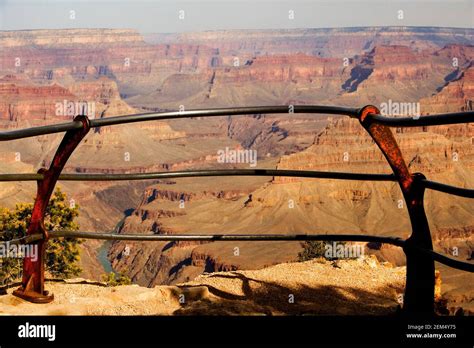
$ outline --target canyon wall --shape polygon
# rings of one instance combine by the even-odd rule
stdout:
[[[134,30],[94,29],[0,32],[0,124],[5,129],[62,122],[74,116],[56,113],[57,104],[64,102],[94,102],[96,118],[147,111],[258,105],[333,104],[358,107],[368,104],[419,102],[421,114],[472,110],[473,95],[472,64],[474,58],[473,29],[425,28],[368,28],[207,32],[141,36]],[[200,179],[121,184],[111,183],[61,183],[81,207],[81,227],[104,232],[117,227],[121,233],[315,233],[328,232],[407,236],[411,228],[396,183],[370,183],[303,180],[292,178],[202,178]],[[263,115],[162,121],[96,129],[86,136],[66,167],[67,172],[96,173],[126,173],[211,168],[248,168],[246,164],[219,164],[216,159],[216,152],[225,148],[257,150],[259,167],[290,169],[323,170],[388,173],[389,169],[381,154],[356,121],[315,115],[292,114],[288,115]],[[115,270],[123,270],[140,284],[149,286],[191,279],[204,272],[262,267],[295,259],[301,248],[300,243],[120,243],[112,244],[108,256]],[[431,179],[465,187],[473,187],[472,174],[473,163],[472,140],[474,129],[471,125],[394,129],[411,170],[424,172]],[[474,212],[467,199],[456,199],[439,193],[427,192],[427,208],[437,248],[445,252],[454,245],[459,245],[463,257],[469,254]],[[48,136],[2,145],[3,171],[21,170],[30,172],[49,165],[60,137]],[[13,189],[2,186],[0,200],[11,205],[14,197],[30,201],[35,187],[19,185]],[[89,274],[99,276],[102,271],[97,260],[99,244],[87,244],[84,249]],[[403,264],[403,255],[390,249],[383,255],[396,263]]]

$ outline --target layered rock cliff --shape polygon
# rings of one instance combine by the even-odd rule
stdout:
[[[198,193],[176,183],[161,184],[147,193],[133,214],[126,219],[121,232],[126,233],[156,233],[160,234],[187,233],[281,233],[363,233],[407,237],[411,230],[402,195],[396,183],[323,180],[275,177],[272,181],[246,193],[224,195],[202,191]],[[116,243],[110,253],[115,268],[128,271],[142,285],[174,282],[189,279],[203,271],[210,271],[257,268],[294,259],[300,249],[299,243],[257,242],[222,243],[172,243],[149,246],[142,243],[127,243],[131,248],[131,255],[123,255],[126,243]],[[381,153],[356,120],[338,119],[331,123],[317,136],[313,145],[303,151],[282,157],[277,165],[277,169],[287,169],[387,173],[391,172]],[[467,135],[468,127],[451,134],[448,130],[439,129],[436,134],[419,128],[395,134],[411,171],[425,173],[428,178],[464,187],[472,187],[474,183],[471,174],[474,162],[471,142]],[[451,253],[451,247],[456,244],[463,259],[467,259],[472,251],[470,244],[474,223],[474,213],[468,199],[427,191],[425,203],[436,247],[439,251]],[[403,263],[403,255],[399,249],[384,253],[384,258],[396,263]],[[141,274],[140,269],[148,270]]]
[[[146,42],[133,30],[91,30],[0,32],[0,75],[5,77],[0,82],[0,119],[2,127],[10,129],[59,121],[73,116],[57,116],[52,107],[65,100],[95,102],[97,117],[131,113],[143,110],[154,111],[242,105],[335,104],[358,106],[366,104],[421,102],[421,114],[472,109],[472,29],[399,28],[369,28],[188,33],[152,37],[153,42]],[[238,180],[232,178],[150,183],[148,188],[134,184],[119,186],[112,184],[66,184],[66,189],[81,204],[81,226],[97,230],[110,230],[118,224],[122,233],[241,233],[352,232],[407,235],[410,229],[398,187],[393,183],[363,183],[265,178]],[[297,169],[390,172],[382,156],[357,122],[334,120],[308,115],[293,114],[180,120],[101,128],[89,133],[66,167],[67,172],[125,173],[203,168],[233,168],[233,164],[219,165],[215,154],[224,147],[258,150],[259,166]],[[192,279],[203,272],[261,267],[294,259],[300,249],[299,243],[160,243],[115,243],[108,254],[115,269],[126,271],[138,284],[151,285]],[[432,179],[472,188],[472,125],[395,130],[411,170],[425,172]],[[446,252],[458,244],[464,259],[471,250],[467,238],[472,230],[472,208],[467,201],[428,191],[427,202],[437,247]],[[19,169],[29,172],[49,164],[59,138],[52,136],[1,146],[9,165],[1,170]],[[19,186],[13,191],[2,186],[2,200],[12,205],[14,196],[29,201],[34,193],[34,186]],[[385,249],[384,257],[403,264],[403,255]],[[86,248],[92,259],[97,245]],[[128,244],[131,253],[123,253]],[[15,160],[19,151],[22,160]]]
[[[132,29],[105,29],[66,29],[44,30],[1,31],[0,32],[0,46],[8,48],[26,46],[26,47],[37,46],[42,46],[53,47],[58,46],[62,47],[72,45],[95,45],[99,46],[108,44],[112,45],[116,45],[118,41],[122,43],[142,43],[143,39],[137,31]]]

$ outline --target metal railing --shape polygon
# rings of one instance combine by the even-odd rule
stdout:
[[[113,240],[156,241],[306,241],[311,240],[371,242],[386,243],[403,248],[407,262],[406,283],[403,310],[410,313],[434,313],[435,261],[463,271],[474,272],[474,264],[457,260],[433,251],[432,240],[423,202],[425,188],[467,198],[474,198],[474,190],[457,187],[427,180],[422,173],[410,173],[395,139],[389,127],[415,127],[474,122],[474,111],[434,115],[412,118],[408,117],[396,118],[382,116],[377,108],[371,105],[360,108],[308,105],[274,106],[227,108],[176,112],[146,113],[97,119],[90,119],[82,115],[67,123],[0,132],[0,142],[62,132],[66,133],[55,154],[49,169],[42,168],[35,174],[0,174],[0,181],[37,181],[37,194],[26,236],[9,242],[17,244],[38,244],[39,256],[36,260],[28,257],[24,257],[22,284],[13,294],[34,303],[50,303],[55,297],[44,289],[44,258],[48,239],[61,237]],[[45,231],[44,220],[46,209],[57,181],[98,181],[143,180],[190,177],[209,177],[213,176],[275,176],[374,181],[398,181],[405,200],[412,228],[412,234],[406,240],[396,237],[385,237],[355,234],[231,235],[216,234],[210,235],[139,235],[69,231]],[[258,169],[202,170],[129,174],[61,174],[62,170],[70,156],[91,128],[148,121],[196,117],[262,114],[286,114],[297,113],[342,115],[358,119],[382,152],[394,174],[375,174],[313,171]]]

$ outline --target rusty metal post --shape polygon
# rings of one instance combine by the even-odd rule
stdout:
[[[90,129],[90,124],[89,119],[85,116],[77,116],[74,121],[81,121],[84,127],[67,131],[54,156],[49,169],[42,168],[37,172],[43,175],[43,179],[37,181],[37,193],[33,209],[30,223],[26,235],[43,234],[43,239],[33,244],[38,247],[37,258],[25,257],[23,263],[23,270],[22,285],[12,293],[21,298],[34,303],[50,303],[55,297],[44,289],[45,253],[49,236],[44,225],[44,219],[47,207],[57,181],[61,172],[70,156]]]
[[[435,274],[434,260],[430,255],[417,252],[413,247],[419,247],[433,251],[431,235],[423,203],[424,193],[424,186],[421,181],[425,178],[421,173],[410,174],[398,145],[390,129],[386,126],[378,124],[372,121],[369,114],[381,114],[375,106],[368,105],[361,109],[359,115],[359,121],[374,140],[383,153],[400,185],[408,211],[412,228],[412,234],[408,239],[404,249],[407,265],[406,282],[403,311],[407,313],[434,314],[434,296]]]

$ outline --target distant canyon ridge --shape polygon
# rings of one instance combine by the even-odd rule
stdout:
[[[131,29],[83,29],[0,31],[0,128],[9,129],[63,122],[73,118],[66,105],[88,107],[92,117],[106,117],[152,111],[241,106],[315,104],[359,107],[372,104],[395,116],[404,113],[428,114],[472,110],[474,98],[474,29],[411,27],[368,27],[364,28],[218,31],[171,34],[143,34]],[[80,230],[148,234],[201,233],[359,233],[408,237],[410,225],[399,188],[395,183],[276,178],[205,178],[136,182],[59,182],[60,187],[80,206]],[[296,169],[388,173],[390,169],[377,148],[356,121],[325,115],[256,115],[150,122],[92,130],[70,159],[64,171],[83,173],[120,173],[201,169],[248,168],[249,164],[218,161],[218,153],[227,149],[256,150],[258,168]],[[176,243],[147,243],[86,241],[83,245],[81,261],[84,277],[96,279],[109,268],[127,273],[137,284],[148,286],[190,281],[204,272],[255,269],[296,259],[301,247],[298,242]],[[423,172],[428,178],[463,187],[474,187],[474,124],[394,130],[410,170]],[[474,205],[466,199],[428,191],[426,195],[426,207],[436,249],[452,256],[453,247],[457,249],[462,260],[473,259]],[[0,172],[34,172],[49,163],[62,136],[50,135],[0,143]],[[33,202],[35,183],[1,183],[0,188],[0,205],[11,207],[20,202]],[[473,277],[440,267],[447,294],[470,296],[468,285]],[[386,246],[374,249],[366,246],[366,252],[397,265],[404,265],[404,255],[400,250]]]

